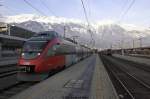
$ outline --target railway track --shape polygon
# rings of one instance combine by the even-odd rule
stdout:
[[[0,99],[7,99],[16,94],[28,88],[29,87],[35,85],[33,84],[37,84],[34,82],[18,82],[12,85],[7,87],[0,90]]]
[[[131,61],[126,60],[114,57],[110,58],[114,60],[111,61],[116,61],[118,65],[123,66],[121,67],[125,69],[124,70],[128,71],[131,75],[133,75],[138,79],[139,79],[144,83],[149,86],[150,86],[150,65],[142,64],[143,63],[138,63]]]
[[[129,61],[124,59],[113,57],[115,59],[125,64],[130,65],[133,67],[135,67],[141,70],[143,70],[149,73],[150,73],[150,65],[145,64],[141,63],[137,63],[133,61]]]
[[[17,71],[16,69],[18,68],[15,69],[11,71],[4,72],[0,72],[0,85],[2,81],[2,83],[2,84],[6,84],[5,87],[2,87],[1,85],[0,90],[0,99],[7,99],[11,97],[16,94],[17,94],[22,91],[26,89],[31,86],[32,86],[37,83],[39,82],[17,82],[17,79],[13,79],[16,78]],[[56,71],[55,71],[50,74],[49,77],[53,76],[54,75],[58,72],[62,71],[64,69]],[[7,69],[12,66],[4,66],[1,68],[0,66],[0,70],[5,68],[6,69]],[[8,84],[7,83],[7,82],[13,82]],[[15,67],[14,65],[13,67]],[[1,80],[5,80],[3,81]]]
[[[136,77],[130,73],[126,71],[127,70],[121,67],[123,66],[119,65],[110,59],[110,56],[109,58],[105,56],[103,56],[102,59],[105,66],[115,87],[117,91],[117,92],[121,99],[150,99],[150,86],[146,83],[140,79]]]
[[[17,69],[16,64],[10,64],[12,65],[8,65],[0,66],[0,78],[1,78],[13,75],[17,73]]]
[[[129,55],[127,56],[137,57],[141,58],[150,59],[150,56],[146,56],[134,55]]]
[[[17,70],[16,64],[12,64],[10,65],[6,65],[0,66],[0,85],[1,83],[0,88],[0,99],[7,99],[11,96],[14,95],[24,89],[23,87],[20,87],[27,84],[22,82],[17,82],[17,79],[14,78],[16,78]],[[14,90],[15,89],[17,90]]]

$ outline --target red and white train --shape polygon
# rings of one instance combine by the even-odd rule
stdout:
[[[27,41],[24,44],[20,58],[18,63],[18,67],[19,69],[17,75],[17,79],[21,81],[39,81],[44,79],[48,77],[50,72],[54,71],[55,70],[64,68],[69,66],[88,56],[92,53],[92,50],[90,48],[83,46],[82,46],[70,39],[65,39],[59,36],[57,32],[53,31],[47,31],[36,34]]]

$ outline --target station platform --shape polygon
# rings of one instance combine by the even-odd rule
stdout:
[[[1,57],[0,60],[0,66],[10,65],[13,64],[17,64],[18,58],[16,57]]]
[[[33,86],[14,96],[9,99],[119,99],[117,94],[107,73],[98,55],[95,54],[72,66],[58,73],[39,83]]]
[[[143,64],[150,65],[150,59],[140,57],[132,56],[123,55],[117,54],[113,54],[113,56],[119,58],[124,59],[129,61],[133,61],[134,62]]]
[[[15,60],[19,58],[17,57],[2,57],[1,56],[0,61],[12,60]]]

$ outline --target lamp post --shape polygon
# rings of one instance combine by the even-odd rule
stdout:
[[[8,35],[11,36],[11,27],[14,27],[16,25],[8,25],[10,24],[7,25],[8,31]]]
[[[140,49],[142,46],[142,37],[139,38],[140,44]]]
[[[66,26],[64,26],[64,34],[63,36],[65,39],[66,35]]]
[[[1,59],[1,55],[2,45],[1,40],[0,42],[0,57]]]
[[[70,27],[68,25],[64,24],[63,29],[64,32],[63,37],[66,38],[67,37],[67,33],[70,29]]]
[[[121,52],[121,55],[124,55],[124,40],[122,38],[121,40],[117,40],[119,41],[118,44],[120,48]]]
[[[133,38],[133,50],[135,46],[134,44],[135,42]]]

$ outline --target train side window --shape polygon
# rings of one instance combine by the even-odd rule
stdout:
[[[57,33],[54,34],[56,35],[54,36],[59,37]]]

